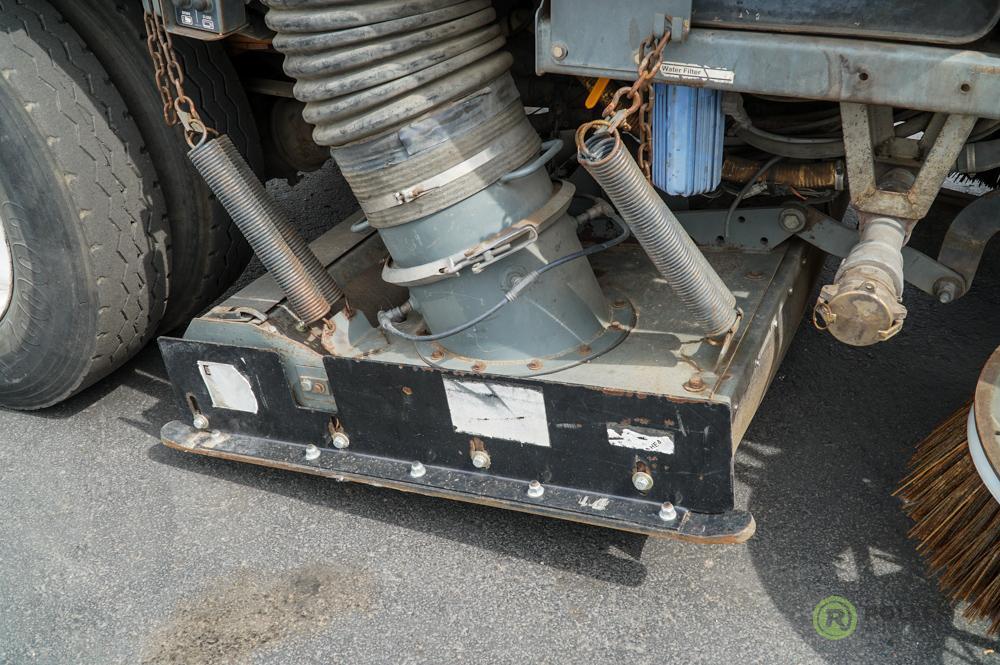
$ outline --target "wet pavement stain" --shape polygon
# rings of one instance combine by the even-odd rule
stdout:
[[[283,640],[317,633],[336,618],[351,613],[368,611],[373,605],[376,586],[371,572],[320,565],[311,565],[276,575],[269,575],[243,570],[217,582],[195,597],[182,600],[173,614],[153,632],[142,654],[142,665],[210,665],[245,662],[256,649],[269,647]]]

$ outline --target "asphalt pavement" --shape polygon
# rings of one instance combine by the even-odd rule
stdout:
[[[979,368],[1000,340],[998,249],[993,247],[970,295],[946,307],[908,289],[909,318],[900,337],[872,349],[848,349],[804,323],[737,456],[738,504],[754,512],[759,531],[746,545],[709,547],[667,541],[178,453],[158,444],[159,427],[178,415],[158,352],[152,347],[120,371],[65,405],[40,413],[0,412],[0,663],[166,664],[574,663],[1000,663],[982,624],[970,625],[940,596],[906,536],[908,522],[891,494],[917,441],[970,397]],[[314,236],[351,213],[355,202],[330,166],[291,188],[271,185],[284,206]],[[836,594],[856,607],[856,631],[841,640],[818,635],[812,619],[816,604]],[[941,207],[919,227],[913,244],[932,253],[955,210]]]

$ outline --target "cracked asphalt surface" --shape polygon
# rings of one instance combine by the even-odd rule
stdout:
[[[710,547],[655,540],[623,533],[177,453],[158,445],[158,427],[178,415],[158,352],[152,347],[120,371],[70,402],[42,413],[0,412],[0,663],[268,663],[650,663],[1000,663],[982,625],[969,625],[939,595],[906,537],[908,522],[891,495],[913,447],[933,426],[969,399],[980,366],[1000,340],[998,250],[992,247],[971,294],[948,307],[908,290],[909,320],[899,338],[873,349],[847,349],[804,323],[737,456],[738,502],[756,515],[758,534],[746,545]],[[313,238],[352,211],[355,202],[329,166],[294,187],[270,186]],[[829,641],[816,634],[811,621],[813,606],[831,594],[846,597],[858,608],[858,630],[845,640]],[[933,254],[954,209],[940,207],[918,230],[913,244]]]

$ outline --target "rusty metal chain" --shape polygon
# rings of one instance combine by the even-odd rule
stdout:
[[[183,69],[177,58],[169,31],[168,32],[162,9],[158,12],[151,10],[145,12],[144,19],[147,47],[154,66],[154,78],[163,103],[163,114],[166,124],[171,127],[181,123],[184,128],[186,141],[192,148],[206,140],[208,136],[218,134],[201,117],[193,100],[185,93]]]
[[[637,155],[637,161],[647,178],[651,180],[651,153],[653,100],[647,94],[663,62],[663,53],[671,38],[669,29],[661,38],[651,35],[644,41],[640,49],[640,59],[637,78],[633,85],[619,89],[603,112],[603,116],[608,124],[608,131],[613,131],[627,123],[632,126],[632,116],[638,116],[637,121],[640,143]],[[626,97],[630,100],[630,106],[621,109],[622,99]]]

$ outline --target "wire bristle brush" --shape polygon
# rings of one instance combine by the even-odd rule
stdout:
[[[971,621],[989,619],[991,635],[1000,633],[1000,503],[993,493],[1000,491],[995,468],[989,461],[991,452],[996,457],[996,425],[991,416],[995,410],[992,401],[1000,392],[992,382],[983,387],[988,375],[996,377],[995,371],[1000,368],[1000,354],[995,352],[981,378],[975,402],[958,411],[920,444],[910,464],[911,472],[895,494],[904,500],[904,510],[915,523],[908,535],[917,541],[917,551],[925,558],[932,573],[938,576],[940,589],[955,602],[969,603],[963,614]],[[979,432],[989,435],[985,450]],[[985,433],[982,426],[991,423]]]

